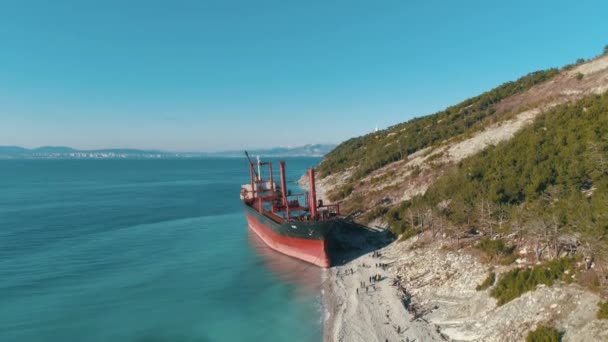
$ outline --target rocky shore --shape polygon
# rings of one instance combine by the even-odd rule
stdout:
[[[327,312],[324,328],[324,341],[367,341],[371,342],[400,341],[439,341],[443,339],[433,325],[421,320],[416,320],[415,315],[407,311],[402,293],[397,290],[393,273],[375,265],[390,261],[381,256],[375,257],[371,254],[367,254],[347,264],[329,269],[323,287],[324,294],[323,299]]]
[[[325,321],[324,341],[520,341],[539,324],[551,323],[564,332],[563,341],[608,341],[608,320],[596,320],[597,304],[600,299],[597,295],[576,285],[559,284],[549,287],[540,287],[502,306],[497,306],[495,299],[489,296],[489,290],[476,291],[475,287],[487,277],[488,266],[481,263],[467,251],[449,249],[445,242],[427,239],[423,236],[403,242],[392,242],[374,252],[366,253],[342,265],[330,268],[325,279],[323,300],[328,314]],[[494,270],[498,273],[508,270],[508,266],[502,266]],[[379,274],[381,280],[370,282],[369,278]],[[353,241],[356,249],[367,241]],[[387,267],[376,267],[380,263]]]
[[[608,341],[608,321],[595,319],[600,296],[575,284],[558,283],[548,287],[541,285],[534,291],[529,292],[499,307],[490,293],[492,287],[482,291],[475,290],[487,277],[490,265],[480,262],[471,250],[454,248],[453,241],[425,233],[402,242],[389,240],[388,233],[380,229],[361,228],[368,234],[343,232],[337,236],[342,243],[339,255],[334,256],[339,265],[328,269],[323,284],[323,301],[327,316],[324,322],[324,341],[408,341],[524,341],[527,333],[542,324],[551,324],[564,333],[561,341]],[[515,267],[526,267],[526,265],[493,266],[497,276]],[[317,191],[326,197],[326,185],[317,181]],[[308,183],[307,177],[303,177],[297,182],[302,186]],[[377,276],[382,280],[370,282],[370,277]],[[380,263],[387,267],[376,267]]]

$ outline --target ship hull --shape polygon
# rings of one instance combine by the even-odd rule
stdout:
[[[256,210],[248,205],[245,205],[246,216],[249,228],[258,235],[267,246],[281,253],[324,268],[331,267],[331,262],[328,253],[328,243],[329,233],[332,226],[339,223],[335,221],[313,222],[299,222],[279,223],[266,216],[261,214]]]

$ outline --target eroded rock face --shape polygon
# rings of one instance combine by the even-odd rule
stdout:
[[[598,296],[576,285],[557,284],[551,287],[543,286],[501,306],[497,306],[495,299],[489,296],[490,289],[482,291],[475,291],[476,286],[485,280],[488,274],[488,266],[481,263],[473,256],[463,251],[454,251],[444,250],[442,242],[433,242],[418,248],[419,241],[414,238],[401,243],[395,243],[385,248],[384,252],[387,257],[396,261],[389,270],[402,279],[402,284],[412,296],[412,301],[420,305],[423,312],[427,312],[424,317],[430,323],[438,325],[442,333],[454,340],[467,341],[514,341],[525,340],[525,336],[539,324],[552,324],[565,333],[563,341],[608,341],[608,320],[596,320],[597,304],[600,300]],[[515,266],[501,266],[494,269],[499,275]]]

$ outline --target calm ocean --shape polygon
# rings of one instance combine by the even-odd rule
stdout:
[[[320,289],[320,271],[314,267],[275,253],[263,245],[248,229],[239,197],[240,184],[248,182],[247,162],[242,159],[199,159],[195,160],[0,160],[0,341],[151,341],[320,341],[322,335]],[[308,167],[319,163],[317,158],[287,158],[287,177],[291,187],[297,189],[295,182]]]

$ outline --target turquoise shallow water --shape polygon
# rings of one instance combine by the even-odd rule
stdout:
[[[265,246],[248,230],[238,195],[241,184],[248,181],[247,163],[239,159],[203,159],[196,160],[0,160],[0,341],[317,341],[321,340],[320,271],[314,267],[275,253]],[[308,166],[317,165],[319,158],[293,158],[286,160],[290,186],[296,188],[295,182]]]

